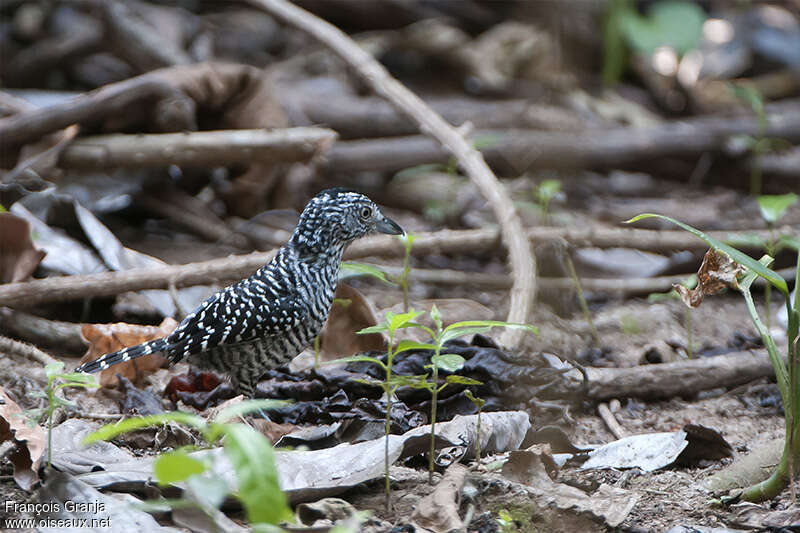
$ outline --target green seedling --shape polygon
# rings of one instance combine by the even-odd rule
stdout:
[[[729,88],[737,99],[749,106],[757,118],[758,130],[755,135],[744,135],[740,137],[753,155],[754,159],[751,169],[750,180],[750,193],[755,196],[760,195],[762,191],[762,162],[763,156],[772,151],[785,147],[790,145],[785,140],[767,137],[766,133],[768,122],[762,93],[755,87],[739,84],[730,84]]]
[[[666,220],[695,235],[715,250],[722,252],[746,271],[734,286],[743,294],[753,324],[763,340],[775,372],[784,407],[786,432],[783,454],[777,466],[769,478],[745,489],[726,501],[732,502],[740,500],[755,502],[770,499],[778,495],[794,479],[795,467],[800,459],[800,308],[800,252],[797,256],[793,304],[788,284],[782,277],[768,267],[773,261],[768,255],[757,261],[739,250],[677,220],[662,215],[644,214],[627,221],[632,222],[646,218],[655,217]],[[787,313],[787,356],[785,361],[769,331],[761,321],[751,295],[750,288],[757,276],[763,278],[784,296]]]
[[[81,388],[99,388],[94,376],[82,373],[63,373],[64,362],[55,362],[45,366],[47,381],[45,391],[33,391],[30,396],[46,399],[47,405],[43,408],[29,410],[25,413],[36,421],[46,414],[47,424],[47,466],[51,467],[52,455],[52,434],[54,414],[61,407],[78,407],[75,403],[62,398],[57,394],[59,390],[70,387]]]
[[[122,434],[167,423],[179,423],[198,431],[208,447],[222,442],[225,454],[230,462],[236,475],[238,488],[233,494],[242,504],[249,522],[263,531],[269,530],[268,525],[291,520],[293,516],[284,493],[280,490],[273,447],[263,435],[248,425],[231,421],[236,418],[248,413],[277,407],[287,402],[272,400],[249,400],[231,406],[219,412],[213,420],[207,421],[200,416],[178,411],[122,420],[118,423],[104,426],[84,439],[84,444],[107,440]],[[175,451],[161,454],[154,463],[154,476],[160,485],[170,485],[184,481],[196,500],[195,504],[204,510],[216,509],[232,491],[226,482],[213,471],[214,454],[190,454],[183,448]],[[191,504],[180,500],[176,505]]]
[[[480,465],[481,455],[481,415],[482,409],[486,402],[485,400],[474,396],[470,390],[466,388],[465,394],[470,401],[477,407],[476,440],[476,460],[478,465]]]
[[[389,437],[391,429],[391,411],[393,396],[398,387],[402,385],[413,385],[412,381],[394,379],[392,375],[392,365],[394,357],[399,353],[408,349],[401,343],[395,348],[395,338],[397,331],[415,326],[414,320],[424,312],[412,310],[401,314],[388,313],[383,323],[360,330],[357,334],[386,333],[388,336],[387,354],[386,363],[377,358],[366,356],[355,356],[339,359],[335,363],[360,362],[368,362],[376,364],[385,372],[385,379],[380,382],[374,382],[367,380],[358,381],[381,387],[386,397],[385,434],[385,446],[384,450],[385,468],[385,503],[387,511],[391,508],[391,490],[389,474]]]
[[[463,365],[465,361],[462,357],[456,354],[443,354],[442,350],[447,342],[466,335],[470,335],[487,333],[492,327],[501,327],[513,329],[523,329],[539,335],[538,329],[531,325],[510,323],[499,321],[467,321],[455,323],[443,328],[443,322],[438,308],[434,305],[431,310],[430,315],[434,323],[434,328],[430,328],[416,322],[411,326],[424,331],[431,337],[432,343],[420,343],[412,341],[401,341],[398,345],[398,351],[416,350],[418,349],[431,350],[435,353],[431,358],[431,363],[425,367],[432,372],[431,382],[428,381],[426,376],[413,380],[412,386],[428,389],[432,393],[431,412],[431,424],[429,458],[429,480],[432,484],[433,479],[435,452],[435,432],[438,394],[442,392],[448,385],[481,385],[481,382],[455,374]],[[438,382],[438,374],[440,369],[451,373],[441,386]]]
[[[685,305],[684,318],[684,323],[686,334],[686,338],[687,358],[693,359],[692,311],[691,307]],[[652,293],[648,295],[648,302],[653,303],[671,299],[676,300],[681,300],[680,296],[676,290],[674,289],[664,293]],[[681,282],[681,285],[688,289],[693,289],[697,284],[697,276],[693,275]]]
[[[545,225],[549,224],[550,220],[550,205],[553,199],[562,198],[564,195],[562,191],[561,182],[555,179],[545,179],[534,188],[533,192]]]
[[[698,46],[702,37],[702,28],[707,16],[702,8],[692,2],[673,0],[662,0],[651,4],[645,16],[640,15],[633,0],[610,0],[608,4],[603,31],[604,48],[603,79],[607,86],[619,81],[625,69],[628,49],[649,59],[658,48],[667,47],[672,49],[679,57]]]

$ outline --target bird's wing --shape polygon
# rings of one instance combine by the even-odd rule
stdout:
[[[257,338],[280,336],[295,327],[302,319],[304,310],[295,297],[283,293],[271,298],[255,297],[252,293],[238,285],[234,285],[219,292],[208,299],[195,311],[184,319],[179,326],[167,339],[170,348],[168,352],[173,363],[189,356],[222,345],[231,345]]]

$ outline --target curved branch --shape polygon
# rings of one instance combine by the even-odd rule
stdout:
[[[414,121],[422,132],[434,138],[454,156],[488,202],[500,224],[503,240],[508,249],[513,283],[510,296],[510,309],[507,320],[511,322],[526,322],[534,300],[536,291],[536,268],[534,256],[513,202],[489,168],[482,156],[464,137],[459,131],[448,123],[428,105],[389,74],[382,65],[338,28],[308,12],[283,0],[249,0],[254,4],[281,20],[309,34],[324,44],[351,66],[376,93],[384,97]],[[516,345],[522,337],[518,330],[506,330],[500,342],[507,345]]]

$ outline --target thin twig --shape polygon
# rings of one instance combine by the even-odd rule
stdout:
[[[308,12],[283,0],[249,0],[254,4],[287,23],[300,29],[323,43],[352,67],[377,94],[384,97],[415,122],[423,133],[434,138],[457,159],[459,164],[489,203],[501,227],[503,240],[508,248],[510,268],[514,281],[510,296],[509,322],[526,322],[534,302],[536,291],[536,269],[534,256],[513,202],[486,163],[479,151],[470,144],[459,131],[449,124],[427,104],[390,75],[386,69],[372,56],[336,27]],[[501,343],[512,346],[521,340],[521,331],[509,328],[501,338]]]
[[[32,345],[17,341],[4,336],[0,336],[0,352],[19,355],[39,362],[44,366],[57,362],[53,357]]]
[[[606,403],[600,403],[597,407],[598,413],[611,433],[613,434],[616,439],[621,439],[627,436],[625,431],[616,419],[614,415]]]
[[[270,251],[210,260],[203,262],[93,274],[49,278],[0,285],[0,306],[25,307],[46,302],[69,301],[101,296],[113,296],[124,292],[151,289],[168,289],[172,282],[176,288],[238,280],[249,276],[272,258],[275,252]],[[410,274],[410,280],[434,284],[467,286],[504,291],[513,285],[510,276],[442,269],[438,270],[413,269]],[[687,277],[683,275],[648,278],[605,279],[582,279],[582,285],[586,291],[626,294],[644,294],[666,290]],[[354,243],[344,256],[349,259],[387,255],[397,255],[404,251],[397,247],[395,239],[378,237]],[[413,253],[419,254],[445,250],[463,253],[463,248],[453,250],[451,242],[439,240],[434,233],[429,240],[421,236],[416,238]],[[570,291],[575,285],[570,278],[542,278],[541,285]],[[395,267],[379,266],[388,273],[396,274],[400,271]],[[778,271],[779,275],[786,277],[793,276],[792,269]]]
[[[268,163],[309,161],[322,146],[329,146],[337,134],[331,129],[312,127],[302,127],[268,131],[259,129],[227,130],[179,133],[126,135],[122,134],[101,135],[79,139],[65,149],[59,161],[59,166],[66,168],[93,169],[115,167],[139,167],[175,165],[201,166],[228,165],[236,163],[269,162]]]

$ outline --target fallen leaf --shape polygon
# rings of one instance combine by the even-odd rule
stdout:
[[[468,469],[463,465],[456,463],[449,467],[433,492],[422,499],[415,507],[412,517],[412,523],[418,528],[437,533],[444,533],[454,530],[460,530],[463,526],[463,522],[458,513],[461,501],[461,492],[464,486]]]
[[[678,284],[672,285],[683,301],[688,307],[698,307],[702,302],[705,296],[712,296],[727,287],[737,288],[737,278],[744,272],[744,268],[737,263],[726,254],[711,247],[706,253],[697,275],[698,279],[697,288],[690,289]]]
[[[624,521],[638,500],[638,495],[633,492],[603,484],[593,494],[588,494],[577,488],[552,480],[545,463],[548,454],[527,450],[519,452],[515,452],[501,470],[501,475],[515,482],[525,485],[540,507],[545,508],[554,508],[561,512],[568,511],[580,514],[587,513],[595,519],[601,519],[609,528],[614,528]]]
[[[81,335],[89,344],[89,349],[79,363],[83,364],[95,360],[106,354],[151,340],[162,338],[168,335],[177,327],[178,323],[173,319],[168,317],[163,320],[159,326],[146,326],[124,323],[102,324],[82,324],[81,329]],[[136,382],[143,374],[159,369],[167,360],[159,353],[155,353],[115,365],[101,372],[99,381],[102,387],[117,387],[117,374]]]
[[[0,386],[0,444],[12,439],[14,447],[8,456],[13,467],[13,475],[16,482],[22,489],[29,491],[39,479],[37,473],[45,447],[46,437],[45,431],[39,425],[29,426],[27,418],[20,407],[8,396]]]
[[[30,226],[27,221],[13,214],[7,213],[0,213],[0,283],[18,282],[26,279],[33,273],[46,254],[44,251],[35,248],[32,241]]]

